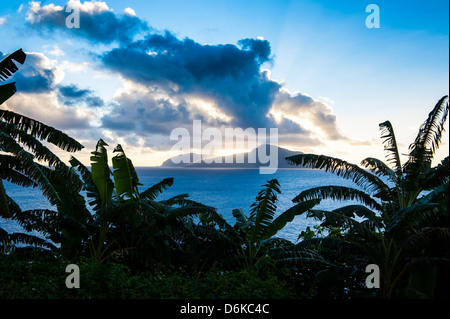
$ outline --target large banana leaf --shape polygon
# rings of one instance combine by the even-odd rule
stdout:
[[[232,211],[232,215],[235,217],[237,225],[243,230],[244,230],[251,224],[247,217],[246,218],[245,214],[242,209],[233,209]]]
[[[415,179],[428,168],[433,158],[435,152],[439,147],[444,129],[445,131],[444,125],[446,121],[449,110],[448,96],[443,96],[437,103],[433,109],[429,114],[427,119],[421,126],[414,142],[409,147],[409,157],[407,162],[405,163],[404,168],[411,180]]]
[[[378,238],[369,227],[367,227],[365,223],[359,222],[354,219],[352,215],[343,214],[342,211],[336,210],[331,211],[319,210],[308,210],[308,217],[313,217],[321,221],[322,221],[321,226],[328,227],[335,227],[340,228],[344,230],[348,229],[351,233],[356,235],[361,238],[369,240],[375,240]]]
[[[402,166],[401,162],[398,148],[397,143],[392,125],[389,120],[379,124],[381,130],[383,135],[380,137],[383,139],[384,149],[388,154],[386,157],[388,162],[393,163],[395,168],[395,173],[397,176],[397,178],[400,178],[402,174]]]
[[[276,211],[277,193],[280,193],[279,184],[278,179],[273,179],[263,186],[265,187],[260,191],[257,197],[255,203],[251,204],[250,218],[252,225],[248,233],[250,242],[256,243],[263,239],[266,230],[272,221],[275,215]]]
[[[41,161],[45,161],[50,166],[54,166],[62,163],[58,156],[57,156],[45,146],[36,138],[32,135],[23,130],[18,129],[14,124],[7,123],[2,121],[0,124],[0,131],[1,131],[9,135],[9,136],[25,146],[34,154],[36,160]]]
[[[9,83],[0,85],[0,105],[2,104],[11,97],[11,96],[15,94],[16,90],[15,82],[11,82],[13,83]]]
[[[0,217],[7,218],[11,217],[10,216],[9,208],[8,204],[8,200],[3,183],[1,177],[0,179]]]
[[[17,130],[23,131],[29,134],[37,139],[46,141],[55,145],[61,149],[69,152],[73,152],[81,150],[84,146],[63,132],[45,124],[17,113],[6,110],[0,110],[0,120],[2,120],[9,124],[14,125]]]
[[[17,67],[13,61],[20,62],[18,63],[23,64],[25,62],[26,56],[22,49],[19,49],[14,52],[10,54],[1,61],[0,62],[0,80],[4,80],[8,78],[19,69]]]
[[[301,154],[292,156],[286,158],[287,162],[291,164],[309,168],[319,169],[331,172],[346,179],[352,180],[355,184],[359,186],[369,193],[376,193],[383,194],[384,197],[389,197],[390,191],[389,187],[378,177],[375,175],[354,164],[349,163],[341,159],[331,157],[322,155],[308,154]]]
[[[441,163],[434,167],[430,169],[427,173],[426,181],[423,185],[423,189],[428,190],[432,190],[444,184],[449,182],[450,178],[449,173],[449,165],[450,159],[448,155],[444,160],[441,161]]]
[[[397,183],[401,177],[402,174],[401,167],[398,175],[395,173],[399,171],[395,171],[393,170],[383,162],[381,160],[371,157],[369,157],[361,161],[361,165],[365,168],[369,169],[374,173],[379,176],[383,176],[388,177],[391,182]]]
[[[16,61],[22,64],[24,63],[26,58],[26,54],[20,49],[5,57],[0,63],[0,80],[3,81],[7,79],[15,73],[18,69],[13,61]],[[16,91],[15,82],[0,85],[0,105],[7,100],[13,95],[14,95]]]
[[[55,205],[59,203],[60,199],[57,193],[49,181],[46,175],[42,171],[37,163],[34,162],[34,156],[30,153],[24,150],[20,144],[15,141],[15,140],[5,133],[0,131],[0,145],[2,145],[2,150],[14,154],[21,166],[24,170],[24,173],[38,184],[42,190],[44,195],[48,198],[51,204]]]
[[[163,191],[167,189],[171,186],[173,185],[173,178],[167,178],[165,179],[164,179],[160,182],[154,185],[153,185],[146,190],[140,193],[139,196],[142,199],[147,198],[145,199],[155,200]]]
[[[266,229],[262,239],[267,239],[273,236],[284,227],[287,223],[292,221],[295,216],[302,214],[320,203],[320,199],[314,199],[312,200],[304,201],[295,205],[287,210],[281,214],[270,223]]]
[[[29,187],[31,186],[36,188],[37,184],[35,182],[25,175],[23,173],[25,170],[22,164],[17,157],[7,154],[0,154],[0,179],[2,179],[20,186]]]
[[[108,164],[107,150],[105,148],[108,144],[101,139],[97,142],[96,151],[91,152],[92,156],[90,157],[91,165],[91,172],[92,180],[96,187],[103,206],[104,205],[111,201],[112,196],[114,188],[114,184],[111,178],[111,171]]]
[[[93,209],[96,213],[100,211],[102,206],[102,200],[99,192],[94,182],[93,181],[91,171],[85,166],[79,160],[72,156],[69,161],[72,166],[79,172],[83,181],[83,187],[86,191],[86,196],[90,199],[89,204]]]
[[[368,195],[364,192],[353,188],[342,186],[321,186],[313,188],[301,192],[300,194],[293,199],[293,202],[299,202],[312,199],[322,199],[345,200],[357,200],[371,208],[377,209],[378,211],[382,211],[382,206]]]
[[[138,176],[132,163],[130,159],[127,158],[120,144],[118,144],[113,152],[117,154],[112,158],[113,170],[114,183],[117,195],[121,198],[125,200],[129,200],[133,201],[134,199],[139,198],[138,185],[140,185]]]

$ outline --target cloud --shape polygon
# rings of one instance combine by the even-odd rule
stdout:
[[[116,48],[103,54],[102,61],[106,67],[126,78],[138,83],[163,89],[170,95],[185,96],[192,95],[199,96],[205,99],[213,99],[221,110],[232,119],[232,125],[247,127],[267,127],[269,123],[266,115],[276,94],[280,87],[279,83],[270,79],[267,73],[261,70],[262,63],[271,61],[269,42],[265,40],[249,39],[241,40],[238,45],[202,45],[188,38],[181,40],[167,31],[163,34],[152,34],[143,39],[125,47]]]
[[[91,63],[86,61],[81,63],[76,63],[66,60],[65,60],[60,64],[60,68],[63,70],[74,73],[83,72],[87,70]]]
[[[124,14],[134,17],[136,16],[136,13],[132,8],[128,7],[124,10]]]
[[[86,2],[69,1],[66,6],[73,5],[80,9],[80,29],[69,29],[64,25],[67,14],[64,7],[31,2],[28,12],[27,24],[46,30],[56,30],[86,39],[92,43],[107,44],[116,43],[115,47],[97,46],[105,51],[96,55],[99,67],[117,74],[125,87],[115,96],[113,103],[108,104],[109,111],[100,116],[100,128],[129,142],[137,141],[136,136],[144,137],[146,146],[167,145],[170,132],[175,127],[191,127],[193,119],[199,119],[207,126],[221,127],[262,128],[278,127],[279,131],[279,141],[293,143],[296,139],[301,145],[312,146],[319,145],[326,141],[349,141],[339,129],[336,116],[325,98],[315,99],[303,93],[291,93],[279,82],[271,78],[269,71],[264,69],[273,63],[270,42],[261,37],[243,39],[234,44],[203,45],[189,38],[180,39],[168,31],[159,32],[140,19],[130,7],[121,14],[115,14],[104,2],[96,1]],[[77,101],[87,106],[102,106],[105,102],[89,89],[81,89],[75,84],[57,87],[59,100],[69,106],[76,105]],[[72,68],[69,61],[66,68]]]
[[[60,57],[58,56],[64,56],[65,54],[57,44],[54,44],[53,46],[53,50],[49,52],[48,53],[54,56]]]
[[[73,109],[59,104],[55,94],[51,92],[41,93],[23,93],[19,92],[6,102],[7,109],[11,110],[42,122],[63,131],[68,130],[90,129],[91,127],[89,122],[93,116],[79,109]]]
[[[20,72],[15,73],[11,80],[16,82],[16,86],[18,91],[26,93],[41,93],[50,91],[61,81],[64,76],[64,72],[60,68],[56,67],[52,61],[42,53],[31,52],[27,52],[26,63],[21,67]]]
[[[84,104],[90,107],[101,107],[105,105],[103,99],[96,95],[92,90],[88,89],[80,89],[74,84],[70,84],[68,85],[61,85],[57,87],[58,93],[58,97],[61,102],[66,105],[71,106],[82,104]]]
[[[348,140],[338,128],[336,116],[332,113],[332,109],[327,105],[305,94],[299,93],[292,94],[286,89],[282,89],[276,97],[270,112],[283,119],[287,118],[312,131],[315,130],[320,130],[322,134],[328,139],[333,140]]]
[[[68,130],[78,132],[85,130],[92,130],[92,134],[96,129],[90,124],[94,119],[94,114],[85,106],[91,106],[95,104],[100,104],[103,102],[95,93],[90,90],[81,90],[74,86],[66,86],[60,84],[65,75],[64,71],[45,55],[38,52],[26,52],[27,57],[25,63],[19,66],[19,71],[14,74],[10,81],[16,82],[17,93],[2,105],[8,109],[44,123],[64,131]],[[72,107],[76,98],[85,104],[78,103],[77,107]],[[61,101],[64,97],[65,101]]]
[[[169,137],[171,130],[176,127],[192,125],[192,117],[193,113],[182,99],[172,99],[163,92],[155,89],[140,88],[138,87],[125,90],[115,96],[112,111],[101,118],[101,128],[116,131],[118,134],[125,135],[129,134],[141,136],[145,138],[155,135],[159,135]]]
[[[31,1],[26,20],[29,25],[34,27],[38,27],[42,30],[51,31],[57,29],[65,29],[75,36],[81,36],[87,39],[95,42],[110,43],[114,42],[129,43],[133,40],[133,37],[143,31],[147,31],[149,28],[147,24],[132,14],[130,10],[126,10],[124,14],[120,16],[115,15],[105,2],[97,1],[86,1],[82,3],[74,0],[70,0],[64,7],[51,4],[42,6],[39,2]],[[70,29],[66,27],[66,20],[72,12],[72,10],[79,10],[80,16],[80,28],[74,28]]]

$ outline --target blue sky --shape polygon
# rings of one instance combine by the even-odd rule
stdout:
[[[59,128],[82,142],[87,148],[77,156],[86,160],[96,141],[102,137],[113,146],[120,142],[136,165],[157,165],[171,155],[170,129],[177,127],[189,127],[194,119],[201,119],[207,127],[279,127],[279,145],[295,150],[336,156],[357,163],[369,156],[384,158],[378,124],[388,119],[393,123],[400,146],[404,153],[431,109],[442,96],[448,94],[449,80],[449,6],[448,1],[386,1],[180,1],[81,1],[82,14],[80,30],[64,27],[66,1],[3,1],[0,5],[0,51],[6,54],[21,47],[29,54],[21,74],[14,75],[19,92],[4,106]],[[372,3],[378,5],[380,12],[380,28],[366,28],[366,6]],[[448,155],[448,132],[437,157],[437,161]]]

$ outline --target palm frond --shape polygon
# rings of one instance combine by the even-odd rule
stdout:
[[[425,170],[429,168],[435,152],[439,147],[444,129],[445,131],[444,125],[447,118],[449,107],[448,96],[443,96],[437,103],[433,109],[429,114],[427,120],[421,125],[417,136],[414,142],[409,147],[409,157],[404,167],[412,178],[414,178]]]
[[[15,126],[17,130],[21,130],[26,132],[38,139],[46,141],[55,145],[61,149],[70,152],[80,151],[84,147],[81,144],[61,131],[40,122],[17,113],[6,110],[0,110],[0,119],[6,122]]]
[[[351,180],[357,185],[369,192],[384,194],[389,197],[389,188],[381,179],[358,166],[337,158],[330,157],[322,155],[308,154],[300,154],[285,158],[291,164],[309,168],[319,169],[331,172],[343,178]]]
[[[288,250],[283,249],[278,251],[279,252],[272,253],[275,260],[277,264],[285,266],[306,266],[309,268],[316,266],[321,268],[324,266],[331,266],[330,262],[325,259],[322,255],[312,250],[306,249],[305,248],[301,249],[297,246],[295,246],[294,249]]]
[[[381,211],[382,207],[378,202],[373,199],[366,193],[357,189],[347,187],[343,186],[320,186],[303,191],[293,199],[293,202],[300,202],[308,200],[319,199],[346,200],[357,200],[371,208]]]
[[[10,213],[8,204],[8,200],[7,196],[3,183],[2,179],[0,177],[0,217],[7,218],[11,217],[10,216]]]
[[[386,228],[385,234],[393,238],[400,238],[406,234],[422,227],[429,226],[438,219],[441,213],[439,209],[439,204],[435,203],[417,203],[408,206],[396,212],[391,218]]]
[[[34,181],[22,173],[24,170],[20,161],[14,156],[7,154],[0,154],[0,179],[2,179],[20,186],[29,187],[35,187],[38,185]]]
[[[83,181],[83,187],[89,200],[89,204],[96,213],[101,209],[102,204],[102,200],[100,196],[99,192],[92,178],[91,171],[83,164],[79,160],[72,156],[69,161],[69,162],[79,173]]]
[[[14,52],[10,54],[0,61],[0,80],[4,81],[14,74],[18,69],[16,65],[13,61],[15,61],[21,64],[25,63],[26,55],[21,48],[19,49]]]
[[[374,158],[370,157],[365,159],[361,162],[361,164],[364,168],[369,169],[374,173],[379,176],[383,176],[388,177],[391,181],[395,183],[398,179],[399,177],[394,170],[393,170],[383,162],[381,160]],[[400,169],[400,173],[401,175],[401,171]]]
[[[349,217],[355,217],[357,216],[361,218],[365,218],[366,220],[371,222],[374,226],[378,227],[382,227],[382,221],[380,217],[376,215],[376,213],[364,206],[360,205],[350,205],[342,207],[341,207],[334,210],[332,211]]]
[[[52,251],[58,251],[58,247],[42,238],[33,235],[22,233],[11,233],[4,239],[4,243],[7,243],[12,245],[16,245],[20,244],[23,245],[27,245],[38,248],[40,247],[45,248]]]
[[[416,204],[421,204],[438,203],[442,201],[447,201],[448,204],[449,188],[449,183],[448,181],[443,184],[435,188],[416,202]]]
[[[383,141],[384,146],[384,150],[388,152],[386,156],[388,162],[393,164],[395,173],[399,179],[402,173],[402,166],[401,162],[397,143],[392,125],[389,120],[379,124],[380,130],[383,132],[381,137]]]
[[[422,187],[426,190],[430,190],[449,182],[450,175],[449,174],[449,158],[448,155],[443,161],[442,159],[441,163],[434,167],[429,170],[426,175],[427,175],[424,183]]]
[[[272,179],[265,184],[263,189],[261,190],[256,198],[256,200],[251,206],[250,215],[250,219],[252,223],[252,226],[250,230],[249,237],[250,242],[255,243],[263,239],[266,230],[272,221],[275,215],[276,211],[277,194],[281,193],[280,192],[278,179]]]
[[[173,178],[166,178],[161,181],[154,185],[153,185],[146,190],[142,192],[139,194],[139,198],[143,199],[146,198],[151,200],[155,200],[157,197],[159,195],[165,190],[172,186],[173,184]]]
[[[25,131],[17,129],[15,125],[10,124],[6,122],[0,122],[0,130],[5,133],[9,135],[9,136],[25,146],[34,154],[35,158],[39,161],[46,161],[49,166],[54,166],[57,164],[61,163],[61,160],[35,137]]]
[[[3,132],[0,132],[0,142],[3,149],[14,154],[23,168],[25,173],[39,185],[42,190],[44,195],[48,198],[51,204],[55,205],[59,203],[60,199],[58,195],[52,186],[48,179],[39,167],[34,161],[34,156],[26,151],[12,138],[8,135]]]
[[[12,96],[16,93],[17,89],[16,90],[15,82],[10,82],[12,83],[1,84],[0,87],[0,105],[2,104]]]
[[[220,231],[213,227],[200,225],[195,225],[194,231],[195,237],[200,238],[208,238],[213,242],[215,247],[218,245],[225,248],[237,248],[240,242],[236,240],[236,237],[229,236],[227,233]]]
[[[184,207],[179,207],[171,208],[167,211],[166,218],[169,220],[173,219],[177,219],[192,216],[196,216],[201,214],[210,212],[211,210],[215,210],[214,208],[207,206],[182,206]]]
[[[273,236],[284,227],[287,223],[292,221],[295,216],[301,215],[320,203],[320,199],[315,199],[311,200],[303,201],[295,205],[279,215],[269,224],[264,233],[261,239],[267,239]]]
[[[349,230],[352,235],[371,240],[377,238],[373,231],[360,222],[356,221],[352,216],[348,216],[344,214],[338,210],[334,211],[316,210],[311,210],[307,213],[307,217],[312,217],[322,221],[321,226],[329,228],[340,228],[344,230]]]
[[[62,221],[61,216],[58,215],[58,212],[52,210],[46,209],[35,209],[33,210],[28,210],[15,213],[12,218],[17,221],[20,226],[22,227],[28,232],[36,231],[40,233],[44,236],[51,239],[54,242],[61,242],[61,237]]]

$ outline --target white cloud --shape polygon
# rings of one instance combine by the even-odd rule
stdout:
[[[132,17],[136,16],[136,12],[131,8],[127,7],[124,11],[125,14],[130,16],[134,16]]]
[[[53,45],[53,50],[48,52],[50,55],[58,56],[56,57],[63,56],[65,55],[64,51],[62,51],[62,49],[56,44]]]
[[[292,93],[284,87],[277,96],[269,113],[279,122],[284,118],[288,119],[295,123],[299,124],[303,128],[307,130],[316,136],[325,140],[329,139],[334,140],[348,140],[339,130],[336,117],[333,113],[332,109],[328,104],[315,99],[304,93]],[[323,96],[321,99],[324,100]]]
[[[106,2],[98,1],[84,1],[82,5],[81,2],[77,0],[70,0],[67,4],[67,6],[73,8],[77,8],[86,13],[92,14],[96,14],[108,11],[112,12],[113,10],[109,8]]]
[[[40,2],[35,1],[31,1],[30,3],[30,7],[28,11],[28,15],[26,18],[27,21],[31,23],[39,23],[42,15],[50,15],[56,12],[59,12],[63,10],[63,7],[59,6],[56,6],[53,4],[46,5],[41,7],[41,6]]]
[[[61,6],[57,6],[52,3],[47,5],[41,6],[41,3],[36,1],[31,1],[30,6],[28,10],[28,15],[26,19],[29,23],[35,24],[40,22],[42,17],[46,17],[51,16],[55,14],[59,14],[64,13],[64,8]],[[98,1],[86,1],[82,3],[77,0],[69,0],[66,5],[69,8],[73,9],[77,9],[82,12],[89,14],[98,14],[103,12],[108,11],[112,12],[113,10],[109,8],[106,2]],[[61,25],[65,24],[65,20],[60,22]]]
[[[6,17],[0,17],[0,26],[5,25],[7,21]]]
[[[46,70],[51,70],[54,76],[54,84],[59,84],[63,79],[65,75],[64,71],[60,68],[55,65],[57,61],[49,59],[49,58],[42,53],[36,52],[27,52],[27,59],[30,60],[30,56],[32,56],[36,57],[36,59],[37,63],[33,66],[37,69]],[[26,67],[26,62],[25,64],[25,69]]]
[[[61,105],[59,103],[55,92],[41,93],[20,93],[18,92],[4,104],[10,110],[42,122],[63,131],[73,129],[81,129],[90,127],[89,123],[92,118],[92,113],[85,108],[72,108]]]
[[[71,62],[67,60],[64,60],[60,65],[59,67],[63,70],[75,73],[82,72],[87,70],[90,64],[90,63],[86,61],[81,63],[77,63]]]

